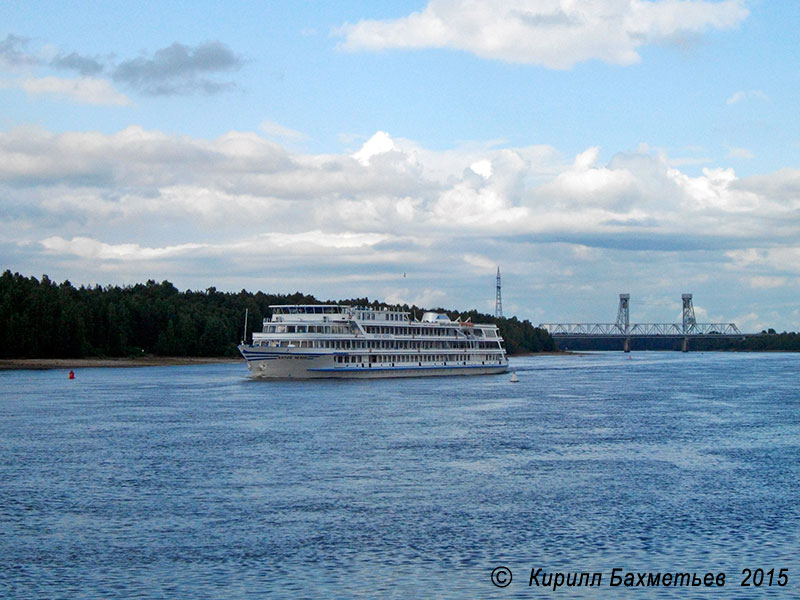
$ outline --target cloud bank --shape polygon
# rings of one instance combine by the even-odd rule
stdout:
[[[28,71],[24,76],[0,83],[5,87],[17,87],[32,95],[45,94],[66,99],[79,104],[108,105],[122,106],[132,104],[129,98],[114,88],[114,83],[136,93],[151,96],[211,95],[234,89],[237,84],[226,77],[244,66],[244,60],[220,41],[205,42],[193,47],[176,42],[149,55],[145,54],[116,64],[109,59],[76,53],[57,52],[53,57],[44,49],[31,49],[31,39],[9,34],[0,44],[0,70],[11,72],[23,70]],[[39,74],[47,70],[59,72],[73,72],[78,74],[78,78]]]
[[[213,94],[235,87],[232,82],[212,79],[210,75],[229,72],[240,68],[244,62],[225,45],[219,42],[212,42],[201,44],[193,48],[176,42],[165,48],[156,51],[151,57],[145,56],[125,61],[116,66],[112,74],[114,81],[121,82],[147,95],[182,95],[198,93]]]
[[[314,155],[293,152],[255,133],[233,131],[211,141],[130,127],[112,135],[78,132],[55,134],[39,129],[20,129],[0,134],[0,194],[5,212],[0,240],[16,261],[77,267],[101,280],[103,273],[148,277],[155,271],[193,277],[205,272],[226,273],[235,289],[250,280],[262,288],[273,282],[306,289],[309,279],[316,285],[362,282],[368,294],[400,299],[404,288],[410,301],[424,290],[408,287],[414,279],[428,282],[425,293],[440,297],[430,281],[446,282],[455,292],[470,279],[490,275],[500,262],[507,273],[535,273],[566,290],[596,280],[598,268],[612,281],[631,268],[649,272],[665,286],[708,279],[708,263],[755,288],[797,285],[800,223],[800,170],[788,169],[757,177],[739,178],[731,168],[707,168],[694,177],[672,166],[667,156],[645,150],[618,153],[606,164],[598,163],[599,148],[589,148],[575,157],[564,157],[553,147],[428,149],[379,131],[351,154]],[[680,271],[674,257],[680,253],[698,268]]]
[[[127,106],[133,103],[129,98],[115,90],[107,80],[88,77],[82,77],[74,79],[50,76],[37,78],[24,78],[17,81],[18,86],[30,95],[49,95],[66,99],[78,104]]]
[[[534,64],[554,69],[568,69],[581,62],[595,59],[622,66],[640,61],[639,47],[658,43],[682,43],[688,37],[700,35],[709,30],[734,28],[749,15],[744,0],[725,0],[721,2],[702,0],[597,0],[590,2],[574,2],[570,0],[514,0],[500,3],[470,0],[431,0],[423,10],[395,20],[365,20],[343,26],[335,32],[344,38],[341,47],[348,50],[367,50],[435,48],[448,48],[470,52],[480,57],[514,63]]]

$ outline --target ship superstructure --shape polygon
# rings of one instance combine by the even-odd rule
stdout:
[[[262,331],[253,333],[251,343],[242,343],[239,348],[253,376],[269,378],[378,377],[396,377],[503,373],[509,368],[506,353],[496,325],[454,321],[444,313],[425,312],[421,320],[414,320],[408,311],[341,305],[272,305],[272,318],[263,320]]]

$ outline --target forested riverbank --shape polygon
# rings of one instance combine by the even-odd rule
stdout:
[[[129,286],[73,286],[68,280],[57,284],[44,275],[39,279],[6,270],[0,277],[0,358],[48,358],[139,357],[143,354],[174,357],[238,357],[236,346],[242,336],[245,310],[249,313],[249,332],[271,314],[268,306],[276,304],[308,304],[331,303],[383,307],[388,305],[366,298],[356,298],[322,302],[311,296],[299,292],[292,294],[272,294],[259,291],[222,292],[213,287],[203,291],[181,291],[168,281],[157,283],[153,280]],[[437,308],[402,305],[401,309],[420,316],[429,309],[447,313],[450,317],[497,323],[509,354],[555,351],[555,344],[547,332],[515,317],[498,319],[475,310],[464,312]]]

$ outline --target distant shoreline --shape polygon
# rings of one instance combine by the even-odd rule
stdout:
[[[0,359],[0,371],[5,370],[72,370],[86,368],[136,368],[162,366],[186,366],[212,364],[243,363],[243,359],[235,357],[175,357],[146,356],[139,358],[114,357],[110,358],[77,358],[73,359],[65,358],[52,359],[44,358],[20,359]],[[519,353],[511,357],[534,356],[553,356],[580,355],[580,353],[567,351],[559,352]]]
[[[46,359],[42,358],[28,359],[0,359],[0,370],[71,370],[87,368],[133,368],[163,366],[184,366],[243,362],[242,358],[218,357],[173,357],[146,356],[139,358],[106,358]]]

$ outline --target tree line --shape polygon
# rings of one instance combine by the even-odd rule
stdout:
[[[238,293],[222,292],[213,287],[203,291],[179,291],[169,280],[157,283],[153,280],[129,286],[74,287],[68,280],[58,284],[45,275],[39,280],[6,270],[0,277],[0,358],[62,358],[138,356],[142,355],[219,357],[238,356],[237,345],[243,336],[245,309],[249,315],[248,333],[259,326],[263,319],[271,317],[269,306],[279,304],[341,304],[382,308],[389,305],[364,298],[322,302],[311,296],[297,292],[293,294],[272,294],[242,290]],[[547,331],[535,327],[527,320],[497,318],[475,311],[461,312],[436,308],[437,312],[445,312],[452,318],[470,319],[474,322],[493,322],[498,325],[509,353],[555,351],[555,344]],[[404,305],[397,307],[420,317],[426,308]]]
[[[707,351],[775,351],[796,352],[800,351],[800,335],[795,332],[785,332],[778,333],[772,328],[766,330],[762,330],[759,335],[737,338],[721,339],[707,338],[690,341],[690,350]]]

